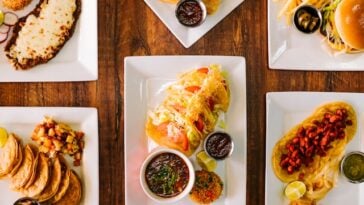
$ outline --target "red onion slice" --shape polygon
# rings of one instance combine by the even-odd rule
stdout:
[[[3,34],[7,34],[10,30],[10,26],[4,24],[0,26],[0,33]]]
[[[0,44],[6,41],[8,37],[8,33],[0,33]]]
[[[13,26],[17,23],[19,18],[18,17],[15,13],[9,12],[5,12],[4,15],[4,24],[9,26]]]

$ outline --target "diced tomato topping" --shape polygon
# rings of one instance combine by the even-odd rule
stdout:
[[[171,137],[171,138],[174,142],[182,145],[182,149],[185,151],[187,151],[189,146],[189,144],[187,136],[184,130],[177,125],[173,123],[174,124],[170,124],[175,128],[173,129],[177,130],[174,134],[168,135],[168,129],[166,135],[166,136]],[[167,130],[167,125],[166,128]]]
[[[200,68],[197,70],[198,72],[207,74],[209,72],[209,68],[205,67],[201,68]]]
[[[187,135],[185,133],[181,133],[182,142],[183,150],[187,151],[188,149],[189,144],[188,141]]]
[[[200,90],[202,88],[199,86],[189,86],[184,89],[190,92],[194,93]]]
[[[202,119],[200,117],[198,120],[194,122],[195,125],[197,129],[201,132],[203,131],[204,127],[204,123]]]
[[[168,130],[167,125],[168,127],[169,122],[165,122],[160,124],[159,124],[156,129],[159,130],[157,131],[163,134],[163,135],[167,135],[168,134]]]

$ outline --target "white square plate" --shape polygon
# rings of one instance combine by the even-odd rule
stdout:
[[[176,4],[165,3],[160,0],[144,0],[147,4],[161,20],[167,27],[176,37],[181,43],[185,48],[189,48],[191,46],[211,29],[230,13],[234,9],[245,0],[222,0],[220,7],[218,11],[212,15],[208,15],[204,23],[199,26],[194,28],[186,27],[180,24],[175,16],[175,10]]]
[[[48,116],[52,117],[57,121],[69,124],[73,129],[83,131],[85,134],[85,145],[82,162],[80,167],[75,168],[72,163],[73,159],[68,157],[68,165],[77,172],[81,179],[83,190],[83,196],[81,204],[88,205],[95,205],[99,204],[99,188],[98,137],[98,119],[97,110],[94,108],[77,108],[55,107],[0,107],[0,127],[6,128],[9,133],[14,133],[21,137],[23,145],[30,142],[30,136],[36,125],[43,121],[44,116]],[[11,191],[9,187],[10,183],[8,179],[0,180],[0,191],[1,195],[0,200],[0,204],[5,205],[13,204],[21,195],[19,193]]]
[[[245,204],[246,188],[246,98],[245,59],[241,57],[207,56],[153,56],[151,57],[126,57],[125,62],[125,133],[124,137],[125,143],[125,201],[126,205],[133,205],[137,204],[150,205],[154,204],[144,193],[140,185],[139,178],[139,174],[142,163],[154,145],[152,141],[147,139],[144,128],[146,119],[147,111],[160,103],[164,95],[164,90],[168,84],[176,79],[177,75],[189,70],[212,64],[220,64],[224,70],[228,72],[231,92],[231,103],[229,109],[225,117],[225,122],[227,126],[226,131],[232,135],[234,143],[234,151],[232,156],[223,162],[219,162],[216,172],[224,182],[224,194],[213,204]],[[175,204],[194,204],[187,197]],[[190,159],[194,161],[194,154]]]
[[[266,195],[265,202],[266,205],[288,205],[289,203],[283,193],[285,186],[275,175],[272,169],[271,159],[273,147],[280,138],[293,127],[311,115],[316,108],[325,103],[333,101],[343,101],[347,102],[353,106],[357,114],[358,120],[358,127],[356,135],[351,142],[347,145],[346,152],[364,150],[363,138],[364,112],[364,94],[354,93],[337,93],[315,92],[275,92],[266,94],[266,110],[267,114],[266,127],[266,170],[265,191]],[[364,184],[358,185],[349,183],[340,175],[338,182],[334,188],[328,193],[324,199],[318,202],[319,205],[341,205],[345,204],[356,205],[362,205],[364,202]]]
[[[29,70],[24,71],[20,70],[15,70],[8,61],[3,51],[7,42],[0,44],[0,82],[53,82],[76,81],[90,81],[97,80],[98,76],[98,51],[97,28],[97,0],[82,0],[82,9],[80,17],[77,23],[75,31],[71,39],[67,42],[54,59],[45,64],[39,65]],[[27,15],[38,4],[39,0],[33,0],[32,3],[23,10],[15,12],[19,17]],[[3,8],[0,2],[0,10],[4,11],[8,11],[10,10]]]
[[[295,28],[293,24],[289,25],[287,24],[285,15],[278,19],[278,14],[285,1],[280,1],[268,0],[268,35],[269,67],[273,69],[296,70],[336,70],[334,71],[364,70],[364,53],[354,54],[347,54],[335,55],[322,39],[324,39],[319,32],[309,35],[301,33]]]

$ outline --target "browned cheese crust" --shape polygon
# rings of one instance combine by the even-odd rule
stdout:
[[[17,69],[25,70],[33,67],[40,64],[44,64],[48,62],[56,56],[66,43],[73,35],[78,20],[81,13],[81,0],[75,0],[76,2],[76,7],[77,7],[74,13],[73,12],[74,21],[72,26],[68,33],[67,31],[64,36],[64,42],[58,45],[59,46],[53,49],[53,54],[51,58],[43,58],[39,57],[34,59],[27,59],[27,63],[23,64],[19,63],[17,59],[12,57],[9,53],[12,47],[16,45],[16,42],[19,36],[19,33],[24,25],[28,17],[28,16],[33,15],[37,17],[39,17],[41,10],[41,6],[44,2],[48,2],[48,0],[40,0],[38,4],[32,12],[31,12],[27,15],[19,19],[17,23],[14,27],[12,36],[5,47],[5,52],[7,57],[12,65]]]

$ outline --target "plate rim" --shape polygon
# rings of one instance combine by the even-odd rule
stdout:
[[[76,31],[73,35],[70,40],[74,38],[80,38],[86,35],[88,36],[88,42],[87,47],[80,45],[86,45],[78,42],[73,42],[79,51],[76,52],[77,58],[71,61],[64,61],[54,62],[54,58],[45,64],[41,64],[33,68],[24,71],[20,70],[16,70],[8,62],[2,62],[0,65],[4,64],[9,65],[7,69],[12,69],[6,77],[0,77],[0,83],[15,82],[77,82],[94,81],[98,80],[98,24],[97,26],[98,19],[98,15],[91,15],[98,12],[98,5],[97,0],[82,0],[82,9],[81,14],[77,23],[76,28],[78,30],[78,34],[76,37]],[[69,76],[64,76],[58,77],[57,73],[62,72],[62,67],[67,67],[71,70],[66,74]],[[81,69],[80,75],[71,75],[74,68]],[[81,26],[83,27],[86,21],[87,18],[87,33],[86,30],[81,33]],[[79,54],[83,47],[87,52],[87,56],[83,56]],[[38,70],[31,74],[20,75],[17,73],[33,71],[33,70]],[[68,40],[64,46],[70,43]],[[53,72],[48,70],[53,69]]]
[[[265,161],[265,204],[268,205],[268,178],[270,171],[275,176],[273,171],[271,168],[271,160],[267,160],[271,158],[271,153],[267,153],[272,150],[268,150],[270,145],[269,145],[267,141],[269,134],[268,126],[269,118],[268,118],[270,107],[271,102],[274,98],[279,97],[290,95],[315,95],[322,94],[330,98],[335,96],[336,95],[340,96],[338,97],[340,98],[344,98],[347,96],[354,96],[354,95],[363,97],[364,99],[364,93],[354,92],[337,92],[317,91],[275,91],[271,92],[267,92],[265,96],[266,102],[266,137],[265,156],[266,160]],[[362,138],[363,140],[363,134],[360,134],[360,130],[359,132],[360,127],[358,125],[358,137]],[[364,145],[360,146],[360,150],[364,151]],[[364,192],[363,191],[363,186],[359,186],[362,191],[360,193]],[[362,200],[360,195],[359,194],[360,201]],[[360,118],[360,114],[356,117]],[[285,183],[281,182],[282,186]]]
[[[243,73],[242,79],[243,87],[238,89],[244,92],[243,101],[242,103],[244,104],[242,110],[245,114],[245,118],[242,120],[242,124],[246,129],[241,133],[243,138],[242,145],[244,147],[242,152],[244,155],[243,157],[239,157],[239,166],[242,166],[242,169],[245,173],[241,178],[244,183],[242,183],[243,192],[242,195],[243,204],[247,203],[246,202],[247,172],[247,142],[248,138],[247,133],[247,109],[246,76],[246,61],[245,57],[241,56],[229,56],[207,55],[160,55],[156,56],[126,56],[124,59],[124,76],[125,80],[124,83],[124,87],[125,99],[127,99],[127,90],[129,79],[127,76],[129,75],[128,73],[131,68],[129,66],[130,62],[134,61],[138,61],[140,59],[146,59],[151,60],[156,58],[167,59],[179,58],[192,59],[196,61],[203,59],[209,59],[214,58],[218,59],[231,58],[235,59],[241,63],[242,63],[242,67],[238,69]],[[126,117],[128,112],[126,108],[127,108],[128,100],[124,100],[124,106],[125,110],[124,115],[124,179],[127,179],[128,172],[127,167],[128,167],[126,149],[127,145],[126,140],[127,142],[127,125],[128,121]],[[125,192],[125,203],[127,204],[128,193],[128,189],[127,180],[124,180]],[[186,66],[186,70],[189,70],[188,66]]]
[[[276,70],[285,70],[308,71],[363,71],[364,67],[359,66],[361,65],[351,66],[344,62],[341,63],[346,65],[339,65],[335,64],[334,68],[332,65],[322,63],[320,64],[304,65],[300,65],[300,63],[293,63],[295,64],[289,63],[291,64],[283,63],[277,64],[276,61],[277,61],[279,57],[278,58],[274,60],[273,58],[274,54],[272,52],[272,34],[271,36],[272,31],[271,27],[273,26],[271,23],[272,18],[276,18],[278,22],[279,19],[277,17],[271,16],[275,13],[272,12],[272,8],[274,4],[276,4],[277,3],[271,0],[267,0],[267,24],[268,33],[267,31],[268,39],[268,65],[269,69]],[[280,58],[285,53],[287,53],[287,49],[280,54]],[[364,57],[364,53],[361,53],[363,54],[357,58],[362,58]],[[351,54],[354,55],[356,54]]]
[[[84,121],[80,121],[79,124],[87,123],[87,125],[93,125],[89,131],[95,131],[91,134],[96,137],[97,137],[97,141],[95,138],[95,147],[92,148],[97,150],[95,151],[92,152],[92,160],[95,161],[95,166],[98,168],[92,171],[95,173],[90,177],[96,178],[92,183],[88,183],[92,185],[89,190],[89,195],[91,195],[93,201],[98,204],[99,202],[99,193],[100,195],[99,186],[99,168],[100,170],[99,161],[99,140],[98,117],[98,109],[95,107],[77,107],[45,106],[46,107],[39,106],[0,106],[0,112],[28,112],[33,111],[42,112],[38,115],[46,115],[45,111],[52,112],[57,112],[61,113],[68,112],[76,113],[79,111],[85,112],[85,117]],[[83,193],[82,200],[82,204],[84,204],[87,197],[85,191],[85,187],[82,188]],[[86,179],[82,177],[82,184],[86,184]],[[82,174],[84,177],[85,175],[83,172]],[[38,123],[35,122],[34,126]]]

